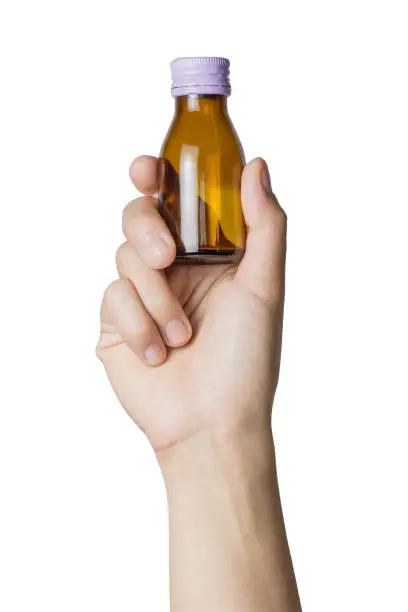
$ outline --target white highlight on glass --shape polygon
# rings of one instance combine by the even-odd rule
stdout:
[[[186,145],[183,145],[181,152],[180,163],[180,203],[181,225],[181,238],[186,252],[197,252],[199,244],[199,225],[198,194],[197,190],[198,180],[197,166],[198,162],[198,147]]]

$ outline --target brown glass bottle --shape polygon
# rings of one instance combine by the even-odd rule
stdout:
[[[162,214],[173,234],[177,247],[176,263],[204,263],[237,262],[243,257],[246,233],[241,204],[240,186],[242,172],[245,162],[242,148],[227,111],[227,95],[229,91],[220,77],[220,66],[225,70],[225,66],[215,62],[228,62],[221,58],[184,58],[175,61],[191,62],[195,71],[193,75],[191,69],[188,74],[189,84],[173,88],[176,108],[174,117],[160,153],[162,170],[159,196]],[[222,85],[214,83],[217,79]],[[207,93],[216,91],[222,93]]]

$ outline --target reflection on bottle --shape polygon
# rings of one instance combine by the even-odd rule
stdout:
[[[243,254],[243,250],[240,244],[240,240],[237,245],[226,236],[218,216],[214,217],[214,205],[210,207],[208,203],[200,194],[205,192],[206,185],[203,177],[197,182],[198,177],[196,151],[189,151],[187,146],[183,148],[186,153],[180,162],[182,170],[181,178],[169,160],[160,158],[160,180],[161,188],[159,193],[160,211],[174,238],[177,249],[177,257],[200,263],[209,263],[229,258],[229,261],[239,261]]]
[[[183,250],[183,246],[180,237],[180,192],[179,177],[177,172],[168,159],[160,158],[160,189],[159,194],[160,212],[171,232],[176,244],[177,250]]]
[[[181,149],[179,178],[180,182],[180,222],[181,238],[185,251],[193,253],[198,251],[199,246],[199,241],[200,223],[199,214],[200,210],[198,188],[197,164],[198,156],[198,147],[183,145]]]

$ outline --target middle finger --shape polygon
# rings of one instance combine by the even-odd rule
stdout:
[[[144,263],[130,244],[126,241],[118,250],[116,259],[119,275],[130,280],[134,285],[146,309],[157,325],[167,346],[176,348],[185,345],[191,338],[192,330],[190,322],[179,302],[171,290],[164,272],[152,269]]]

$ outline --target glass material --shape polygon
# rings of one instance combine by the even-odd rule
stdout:
[[[244,254],[246,232],[242,211],[240,190],[241,176],[245,161],[242,148],[227,111],[227,100],[224,95],[183,95],[176,98],[176,113],[161,150],[161,175],[159,196],[162,214],[174,236],[177,247],[176,263],[205,263],[238,262]]]

